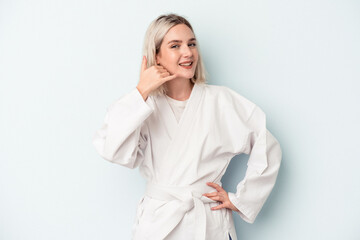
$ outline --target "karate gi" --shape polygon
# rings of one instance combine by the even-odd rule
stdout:
[[[256,105],[228,87],[196,83],[178,122],[165,96],[149,96],[145,102],[137,88],[119,98],[108,107],[102,127],[97,131],[93,139],[93,143],[97,151],[104,159],[132,169],[138,167],[142,176],[147,180],[146,191],[139,201],[132,231],[132,239],[137,240],[185,240],[229,240],[229,233],[233,240],[237,240],[231,209],[224,208],[217,210],[209,209],[221,203],[201,195],[204,193],[217,192],[214,188],[206,185],[206,182],[212,182],[222,185],[221,180],[232,158],[241,153],[250,154],[245,177],[237,186],[236,193],[228,192],[230,200],[241,212],[237,212],[244,221],[253,223],[275,184],[282,157],[281,149],[277,139],[266,129],[266,117],[263,111]]]

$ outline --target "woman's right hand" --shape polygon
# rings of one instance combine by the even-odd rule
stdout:
[[[138,89],[144,100],[145,102],[147,98],[149,94],[149,93],[156,89],[164,83],[173,79],[177,77],[177,74],[171,75],[163,66],[159,65],[155,65],[148,68],[147,67],[147,61],[146,56],[143,56],[140,75],[140,80],[136,88]]]

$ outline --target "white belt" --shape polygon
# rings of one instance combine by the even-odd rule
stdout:
[[[212,187],[208,186],[205,182],[197,185],[179,186],[165,186],[148,182],[147,185],[145,194],[150,197],[158,200],[167,201],[167,203],[159,207],[159,209],[161,208],[163,214],[160,212],[157,213],[156,226],[153,226],[149,233],[149,239],[164,239],[179,223],[187,212],[194,208],[195,214],[195,240],[205,240],[206,228],[206,215],[204,203],[217,202],[209,198],[201,195],[201,194],[217,191]],[[221,187],[221,181],[219,184]]]

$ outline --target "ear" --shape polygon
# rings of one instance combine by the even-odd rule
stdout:
[[[155,59],[156,61],[156,65],[160,65],[158,57],[158,56],[157,54]]]
[[[155,61],[157,65],[160,65],[160,61],[161,55],[160,48],[159,50],[156,54],[155,57]]]

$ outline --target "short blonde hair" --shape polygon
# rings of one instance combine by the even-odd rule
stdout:
[[[143,50],[143,54],[147,59],[147,68],[152,66],[156,64],[156,54],[159,52],[163,39],[168,31],[173,27],[179,24],[184,24],[188,26],[195,35],[192,27],[188,21],[183,17],[173,13],[161,15],[151,22],[146,32],[144,39]],[[205,69],[204,64],[201,57],[199,45],[197,40],[198,56],[198,62],[195,71],[194,77],[190,79],[193,83],[206,83],[206,77],[207,73]],[[155,90],[150,93],[150,95],[161,95],[166,94],[166,86],[163,84]]]

